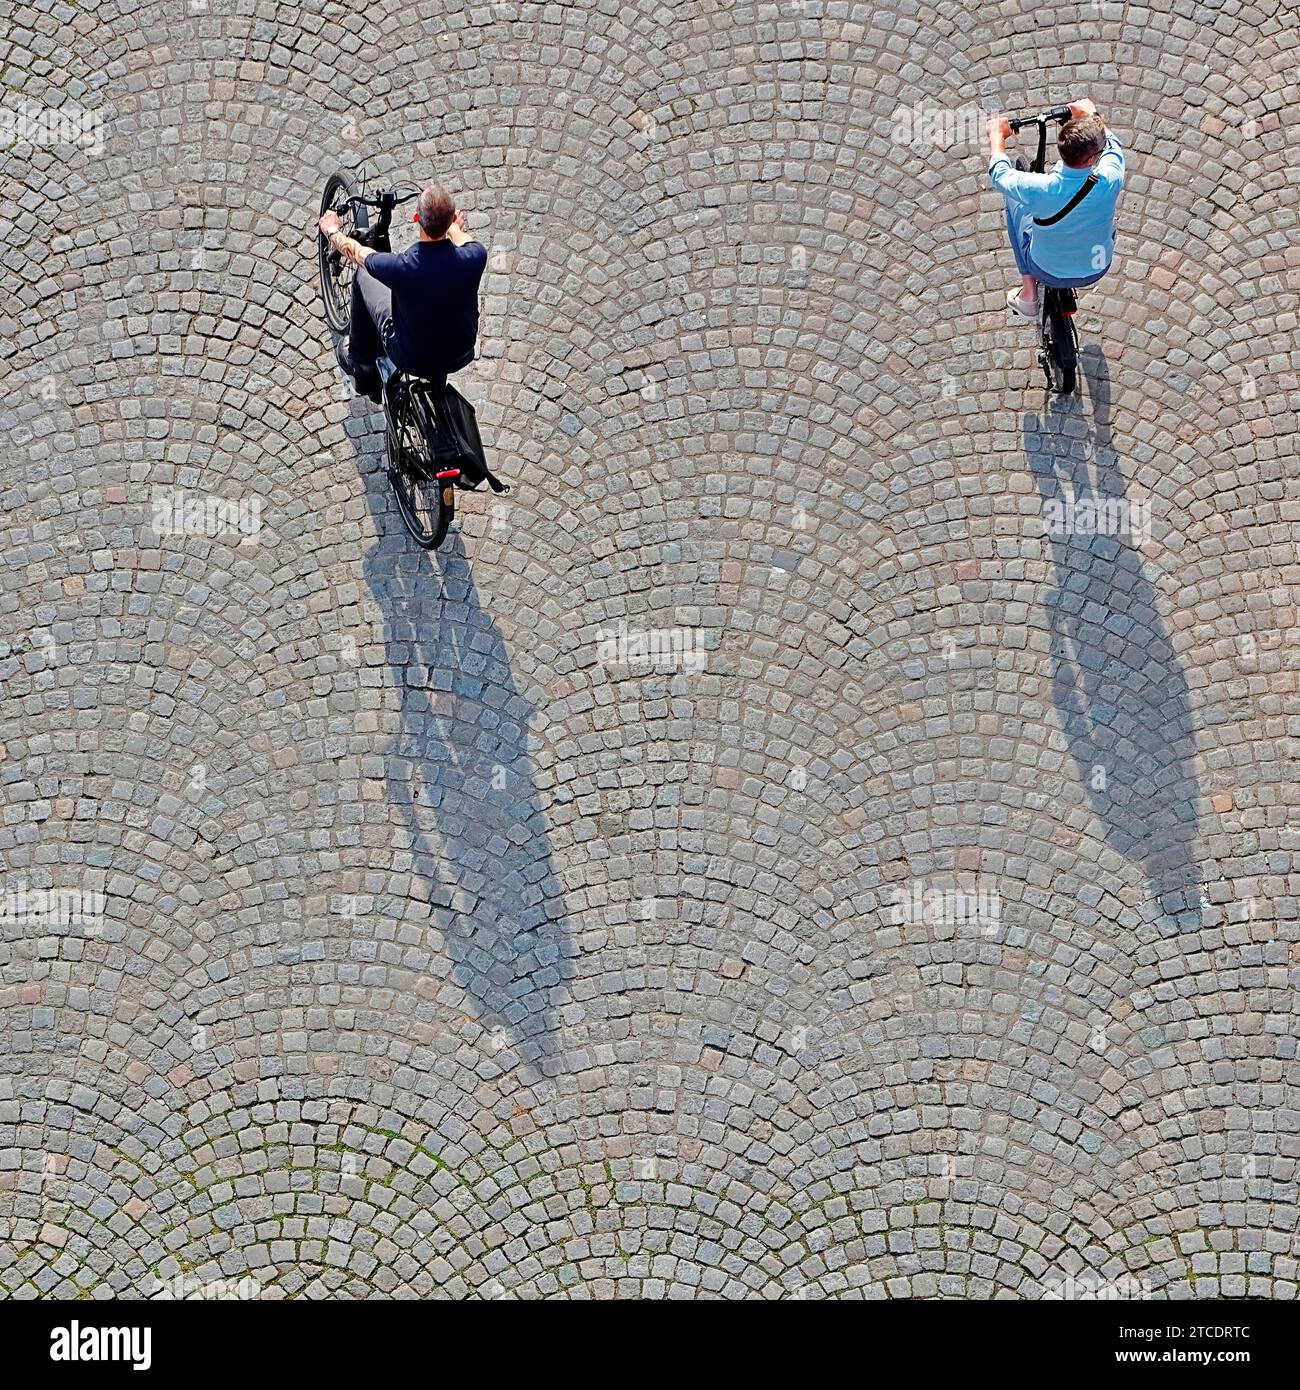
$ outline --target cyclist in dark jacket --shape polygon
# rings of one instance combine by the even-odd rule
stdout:
[[[341,339],[337,349],[340,365],[353,376],[359,389],[378,402],[379,384],[376,361],[381,352],[406,372],[439,381],[473,361],[478,328],[478,288],[486,263],[486,249],[467,232],[464,218],[443,186],[434,183],[422,191],[417,206],[418,239],[400,253],[378,252],[341,233],[337,213],[327,212],[318,223],[333,249],[357,266],[352,289],[350,332]]]

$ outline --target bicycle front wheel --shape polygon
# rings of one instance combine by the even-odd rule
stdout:
[[[1047,309],[1044,325],[1044,346],[1051,368],[1050,372],[1052,389],[1059,394],[1069,394],[1075,391],[1077,383],[1078,341],[1073,315],[1066,312],[1058,306],[1052,306]]]
[[[318,230],[318,265],[321,290],[326,320],[331,330],[338,334],[344,333],[349,327],[353,266],[330,247],[326,238]],[[340,218],[340,228],[345,235],[353,236],[356,230],[353,207],[350,200],[358,195],[355,183],[347,173],[335,172],[327,180],[321,202],[321,215],[333,210]]]

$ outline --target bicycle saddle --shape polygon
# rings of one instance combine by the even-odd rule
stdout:
[[[444,384],[447,376],[460,370],[467,366],[475,360],[475,352],[473,348],[457,358],[449,361],[445,364],[440,364],[429,374],[417,371],[406,371],[407,376],[417,381],[430,382],[434,384]],[[398,370],[394,364],[393,371]]]

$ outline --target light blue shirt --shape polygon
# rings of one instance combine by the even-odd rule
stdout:
[[[1122,146],[1118,137],[1108,131],[1107,144],[1099,160],[1091,169],[1071,168],[1059,160],[1050,172],[1039,174],[1015,170],[1005,152],[990,161],[989,172],[994,187],[1008,199],[1026,208],[1031,217],[1050,217],[1065,207],[1091,172],[1095,174],[1099,184],[1070,212],[1054,226],[1044,227],[1030,223],[1030,261],[1052,276],[1067,279],[1091,277],[1109,268],[1113,254],[1116,207],[1123,184],[1125,168]]]

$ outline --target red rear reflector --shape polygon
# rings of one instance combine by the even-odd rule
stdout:
[[[439,479],[455,478],[460,476],[460,469],[450,469],[437,472],[435,476]]]

